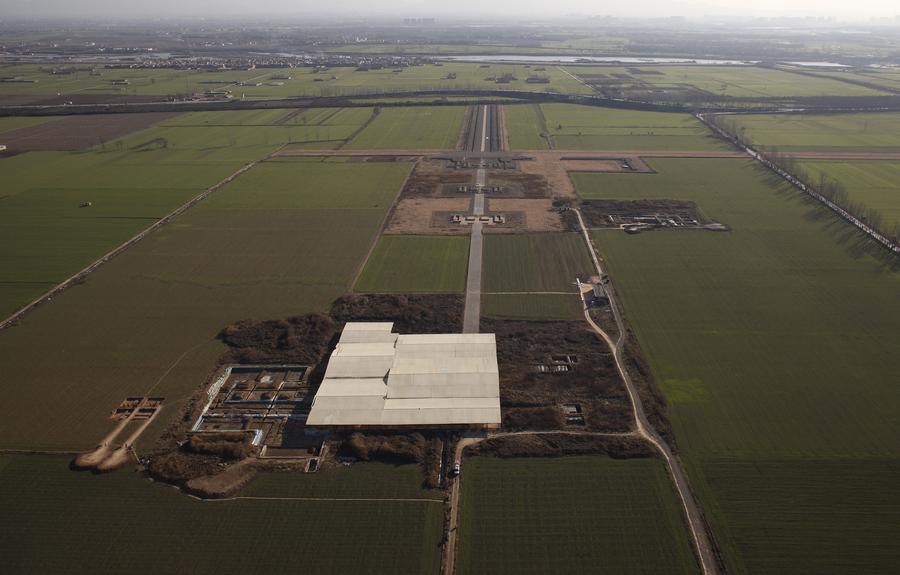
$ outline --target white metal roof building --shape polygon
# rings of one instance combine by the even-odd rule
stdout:
[[[347,323],[336,347],[329,360],[324,379],[314,399],[306,425],[317,427],[420,427],[443,426],[472,427],[497,427],[500,423],[499,377],[494,334],[450,334],[400,335],[392,332],[393,323]]]

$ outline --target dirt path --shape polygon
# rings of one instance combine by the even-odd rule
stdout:
[[[410,502],[433,503],[443,503],[443,499],[419,498],[339,498],[317,497],[275,497],[253,496],[236,496],[232,497],[211,499],[197,498],[203,501],[212,502],[235,501],[241,500],[274,501],[318,501],[341,502]]]
[[[671,474],[681,501],[703,573],[708,575],[721,573],[713,545],[707,533],[704,520],[679,461],[674,455],[666,442],[656,432],[646,417],[639,394],[625,367],[623,358],[625,338],[624,324],[613,290],[606,290],[619,334],[616,342],[592,320],[588,308],[584,310],[585,319],[592,328],[606,343],[613,355],[617,370],[624,383],[632,405],[637,433],[657,448],[663,456]],[[597,256],[580,211],[575,210],[585,240],[598,273],[602,276],[606,273]]]
[[[896,160],[900,161],[900,152],[875,152],[833,151],[796,151],[792,152],[783,152],[783,156],[800,159],[842,160]]]
[[[338,150],[330,149],[298,149],[286,148],[276,152],[273,156],[280,157],[289,157],[293,156],[304,157],[320,157],[327,156],[350,157],[383,157],[387,156],[414,157],[429,156],[455,153],[455,150],[437,149],[425,149],[421,150],[401,149],[342,149]]]
[[[510,149],[509,142],[507,120],[506,111],[506,107],[497,105],[497,117],[499,124],[499,150],[507,153]]]
[[[124,242],[86,267],[67,278],[50,290],[17,311],[0,323],[0,330],[4,329],[15,323],[26,314],[54,296],[82,280],[107,262],[190,208],[262,161],[277,154],[277,150],[265,157],[248,163],[227,177],[192,198],[159,220]]]
[[[386,211],[379,228],[379,232],[373,239],[365,256],[360,263],[350,283],[347,287],[348,292],[352,292],[375,248],[381,235],[384,234],[392,217],[403,191],[407,186],[410,177],[415,170],[415,166],[411,167],[392,200],[390,205]]]

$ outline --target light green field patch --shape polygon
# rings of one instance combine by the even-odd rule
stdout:
[[[816,115],[787,114],[730,116],[722,120],[733,131],[745,130],[745,136],[753,143],[763,148],[784,151],[852,151],[895,152],[900,151],[900,113],[873,113]]]
[[[511,150],[548,149],[548,142],[541,134],[546,132],[541,123],[541,113],[539,104],[525,104],[521,105],[508,105],[504,107],[509,138],[509,146]]]
[[[900,162],[888,161],[813,161],[803,160],[798,164],[809,173],[811,182],[819,182],[822,176],[838,182],[846,189],[850,201],[861,202],[864,206],[877,210],[882,216],[887,230],[900,225]]]
[[[685,85],[718,97],[741,97],[810,96],[872,96],[885,95],[881,91],[828,78],[820,78],[792,73],[787,71],[753,66],[640,66],[630,67],[569,67],[569,71],[601,88],[649,89],[677,89]]]
[[[548,132],[558,149],[627,151],[632,150],[723,150],[728,148],[724,142],[713,136],[705,126],[688,114],[640,111],[554,103],[539,105],[545,118]],[[534,145],[542,130],[539,122],[529,123],[523,120],[507,125],[511,142],[519,142]]]
[[[592,273],[592,263],[582,237],[576,233],[542,233],[506,235],[494,234],[486,236],[484,241],[483,292],[576,292],[575,283],[577,275],[588,275]]]
[[[454,149],[461,131],[465,108],[461,106],[440,106],[434,107],[416,106],[414,107],[391,107],[380,109],[378,114],[368,126],[351,141],[347,147],[353,149]]]
[[[370,293],[457,293],[464,291],[469,242],[469,238],[461,236],[403,236],[385,235],[380,238],[355,287],[355,291]]]
[[[671,403],[691,403],[702,402],[706,400],[708,396],[706,389],[702,381],[698,379],[685,380],[671,379],[662,381],[661,386],[666,396],[667,400]]]

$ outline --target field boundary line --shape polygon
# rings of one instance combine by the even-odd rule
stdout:
[[[380,114],[381,111],[379,107],[374,106],[368,119],[360,126],[355,130],[335,148],[335,151],[343,149],[344,147],[348,145],[359,135],[374,122]]]
[[[506,291],[500,292],[486,292],[482,291],[482,295],[581,295],[576,291],[535,291],[513,292]]]
[[[6,454],[13,455],[17,454],[28,455],[70,455],[75,456],[81,454],[81,451],[57,450],[46,450],[24,449],[0,449],[0,454]]]
[[[246,164],[230,175],[195,196],[177,208],[91,263],[87,266],[64,280],[48,291],[15,312],[0,323],[0,331],[17,323],[22,317],[59,293],[80,282],[103,265],[186,211],[219,189],[230,183],[235,179],[253,167],[281,150],[281,145],[278,149],[261,158]]]
[[[385,214],[377,232],[365,256],[359,265],[355,272],[348,288],[351,293],[356,293],[354,289],[380,238],[384,233],[397,204],[399,199],[407,185],[409,179],[415,170],[416,164],[414,161],[398,190],[394,196],[390,205]]]
[[[547,145],[547,149],[552,150],[556,149],[554,138],[550,131],[542,108],[540,103],[533,103],[532,108],[539,122],[539,126],[543,132],[542,136]]]
[[[714,544],[698,502],[691,491],[680,463],[665,440],[656,431],[648,420],[638,391],[626,369],[623,356],[626,333],[623,319],[617,303],[614,291],[608,287],[606,291],[619,334],[615,341],[602,329],[596,324],[590,314],[590,308],[584,307],[584,318],[590,326],[606,343],[612,352],[616,367],[624,384],[632,406],[636,432],[656,447],[665,460],[673,482],[682,504],[686,522],[690,532],[699,565],[704,575],[714,575],[721,572]],[[598,257],[589,233],[580,211],[576,207],[575,212],[585,241],[590,252],[593,262],[600,277],[606,275]]]
[[[236,501],[244,500],[257,501],[324,501],[347,502],[407,502],[430,503],[444,503],[444,499],[420,498],[351,498],[329,497],[307,497],[253,496],[239,496],[224,498],[217,498],[213,499],[193,497],[202,501],[211,502]]]
[[[742,143],[738,138],[707,118],[707,114],[697,114],[696,117],[717,134],[739,148],[753,159],[798,189],[822,204],[894,254],[900,256],[900,245],[864,222],[836,203],[826,198],[812,187],[807,185],[788,171],[782,168],[763,154],[748,144]],[[721,114],[711,114],[715,116],[732,114],[725,113]]]

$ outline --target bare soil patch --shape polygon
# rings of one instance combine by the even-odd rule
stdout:
[[[453,223],[449,217],[441,217],[446,214],[461,214],[468,213],[470,209],[471,199],[465,197],[443,198],[414,197],[402,199],[395,205],[385,230],[388,234],[443,234],[464,235],[469,233],[469,228]]]
[[[521,197],[536,198],[549,197],[550,187],[546,176],[538,173],[530,173],[522,171],[502,170],[489,170],[486,175],[487,186],[499,185],[513,188]],[[521,161],[520,165],[526,163]]]
[[[489,198],[486,206],[488,214],[500,214],[509,215],[510,226],[489,226],[483,229],[487,232],[494,232],[498,233],[520,231],[538,232],[551,231],[562,231],[566,229],[562,215],[559,210],[555,208],[551,199]],[[512,218],[513,214],[521,214],[521,218]],[[520,219],[520,223],[515,222]]]
[[[443,184],[467,184],[474,183],[475,172],[467,171],[455,171],[446,169],[441,161],[424,159],[417,162],[402,191],[401,197],[440,197]]]
[[[86,149],[149,127],[167,119],[177,116],[177,112],[151,112],[143,113],[67,116],[55,121],[10,131],[4,134],[4,141],[10,150],[17,152],[28,151],[57,151]]]
[[[681,200],[659,199],[642,199],[640,200],[586,200],[581,203],[580,209],[589,227],[618,227],[624,223],[630,223],[636,219],[656,214],[704,224],[708,223],[694,202]]]
[[[463,295],[447,294],[416,294],[402,295],[380,294],[351,294],[336,300],[331,309],[331,316],[341,326],[348,321],[394,321],[394,331],[404,334],[452,333],[461,332],[464,304]]]
[[[545,412],[522,413],[521,408],[559,408],[562,403],[576,403],[582,406],[587,430],[624,432],[631,431],[632,421],[631,406],[624,385],[619,378],[612,357],[604,343],[582,322],[551,321],[545,322],[493,320],[482,318],[481,332],[496,333],[500,374],[500,390],[501,406],[505,412],[516,410],[506,419],[516,429],[531,428],[543,429],[549,419]],[[574,359],[571,363],[562,357]]]
[[[468,448],[471,455],[493,456],[502,458],[519,457],[556,457],[578,455],[604,455],[615,458],[639,458],[656,456],[656,452],[646,441],[636,436],[612,436],[580,435],[556,433],[543,433],[500,436],[483,441]]]

